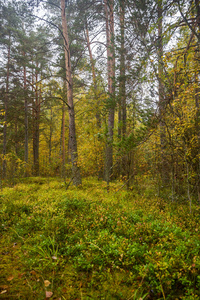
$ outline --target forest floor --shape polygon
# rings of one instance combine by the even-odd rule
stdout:
[[[56,179],[30,178],[24,180],[12,187],[4,187],[0,194],[0,299],[33,299],[37,300],[50,299],[137,299],[183,299],[187,300],[200,299],[200,206],[194,205],[190,215],[188,205],[175,203],[161,199],[155,195],[141,192],[121,190],[122,183],[118,182],[112,183],[108,192],[105,183],[92,179],[85,179],[82,187],[71,187],[67,190],[62,182]]]

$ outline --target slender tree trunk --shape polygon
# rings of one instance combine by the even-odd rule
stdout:
[[[53,128],[52,124],[53,120],[53,112],[52,107],[51,105],[50,112],[50,125],[49,140],[49,164],[51,164],[52,148],[52,142]]]
[[[36,71],[35,81],[36,79],[35,97],[35,101],[33,109],[34,109],[33,130],[33,149],[34,167],[34,174],[35,176],[39,176],[39,128],[40,110],[40,92],[38,89],[38,75]]]
[[[18,136],[17,138],[18,132],[18,126],[17,117],[16,114],[14,120],[15,118],[15,151],[16,157],[18,154]]]
[[[192,211],[192,201],[190,193],[190,189],[189,174],[189,168],[187,160],[186,155],[185,156],[186,172],[187,188],[187,194],[189,202],[189,208],[191,214]],[[187,150],[186,148],[185,151],[185,155],[187,151]]]
[[[113,0],[104,0],[104,4],[106,21],[106,27],[107,49],[107,58],[108,80],[108,91],[109,95],[108,112],[108,126],[107,139],[105,153],[105,179],[108,185],[110,182],[113,170],[112,171],[113,165],[113,133],[114,123],[115,101],[115,67],[114,44],[114,25],[113,4]]]
[[[120,15],[120,67],[119,88],[119,102],[118,123],[119,121],[118,130],[118,134],[120,139],[124,139],[126,135],[126,93],[125,86],[126,82],[125,71],[125,28],[124,30],[125,24],[124,25],[125,19],[125,6],[124,1],[121,0],[120,3],[119,11]],[[124,152],[123,154],[121,164],[121,174],[124,176],[126,173],[127,157]]]
[[[66,174],[64,173],[66,173],[65,170],[66,154],[65,139],[65,105],[63,102],[62,113],[62,175],[65,181]]]
[[[197,165],[197,188],[198,200],[200,204],[200,107],[199,102],[200,88],[198,87],[195,92],[195,97],[196,113],[195,124],[196,122],[197,141],[198,152]],[[199,30],[199,36],[200,34],[200,9],[199,0],[195,0],[197,22]],[[200,46],[198,43],[198,51],[196,51],[196,59],[199,64],[199,54]],[[195,80],[198,86],[199,71],[196,72],[195,76]],[[197,70],[198,70],[198,68],[197,66]],[[199,38],[198,40],[200,40]]]
[[[24,121],[25,129],[25,145],[24,147],[25,151],[24,155],[25,163],[25,177],[29,176],[28,175],[27,172],[28,156],[28,107],[27,90],[27,82],[26,73],[26,69],[25,65],[23,69],[24,75],[24,94],[25,98],[24,103],[25,117]],[[25,57],[25,52],[24,55]]]
[[[126,93],[125,86],[126,82],[125,71],[125,32],[124,28],[125,16],[125,12],[124,1],[121,0],[120,5],[120,29],[121,33],[120,46],[120,83],[119,90],[122,106],[122,133],[123,139],[126,135]]]
[[[8,100],[9,86],[10,68],[10,51],[11,37],[9,32],[8,54],[7,65],[6,83],[6,93],[4,103],[4,119],[3,136],[3,164],[2,168],[3,178],[7,177],[6,176],[6,160],[5,156],[7,153],[7,123],[8,105]]]
[[[195,124],[197,136],[197,158],[196,175],[196,182],[197,188],[198,200],[200,203],[200,126],[199,122],[200,118],[200,111],[199,98],[200,88],[198,87],[195,90],[195,103],[196,109]],[[198,70],[195,74],[195,81],[197,85],[198,86],[198,81],[199,73]],[[197,61],[199,61],[198,57],[197,56]],[[199,52],[197,52],[197,55],[199,55]]]
[[[163,76],[164,75],[163,70],[163,37],[162,39],[163,31],[163,22],[162,20],[163,16],[162,11],[163,9],[162,4],[162,0],[157,0],[158,2],[158,6],[157,10],[158,14],[158,84],[159,104],[160,126],[160,133],[161,155],[161,173],[162,183],[164,187],[168,182],[169,181],[168,166],[166,154],[166,136],[164,119],[165,107],[164,89]]]
[[[72,166],[72,170],[73,184],[77,186],[81,184],[81,177],[80,170],[78,166],[78,161],[77,142],[76,137],[75,120],[75,116],[73,98],[73,83],[71,71],[70,50],[69,48],[68,29],[66,17],[65,12],[65,0],[61,0],[61,12],[62,22],[63,36],[64,42],[65,62],[66,70],[67,92],[68,109],[69,113],[69,138],[70,150]]]

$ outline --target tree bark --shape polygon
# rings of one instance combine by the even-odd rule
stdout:
[[[8,100],[9,86],[10,68],[10,54],[11,46],[10,48],[11,40],[11,36],[9,31],[9,35],[8,52],[7,66],[6,83],[6,92],[4,102],[4,119],[3,136],[3,156],[2,174],[4,179],[6,176],[6,160],[5,156],[7,153],[7,123],[8,105]]]
[[[109,96],[108,105],[108,124],[107,137],[105,153],[105,179],[108,185],[112,177],[113,159],[113,133],[114,123],[115,101],[115,66],[114,43],[114,23],[113,4],[113,0],[104,0],[104,5],[106,21],[106,28],[107,50],[107,58],[108,80],[108,92]]]
[[[23,69],[24,75],[24,94],[25,98],[24,103],[25,116],[24,120],[25,130],[25,144],[24,148],[25,152],[24,154],[25,164],[25,177],[29,176],[28,175],[27,172],[28,156],[28,106],[27,91],[27,84],[26,73],[26,69],[25,65]],[[25,57],[25,52],[24,55]]]
[[[17,137],[18,133],[18,122],[16,114],[14,118],[15,120],[15,153],[17,157],[18,155],[18,146],[19,148],[18,141],[18,135]],[[17,110],[17,107],[14,108]]]
[[[119,98],[118,119],[118,135],[120,140],[125,138],[126,134],[126,93],[125,86],[126,82],[125,71],[125,23],[125,6],[124,1],[121,0],[120,3],[119,9],[120,21],[120,67],[119,88]],[[126,175],[127,157],[123,150],[121,162],[120,173],[124,176]]]
[[[53,114],[52,105],[50,108],[50,125],[49,140],[49,164],[51,164],[52,148],[52,143],[53,127],[52,123],[53,121]]]
[[[119,92],[121,100],[122,108],[122,133],[123,139],[126,135],[126,95],[125,86],[126,82],[125,71],[125,31],[124,27],[125,17],[125,12],[124,1],[121,0],[120,3],[120,30],[121,34],[120,45],[120,81]]]
[[[76,141],[75,117],[75,115],[73,99],[73,84],[71,67],[70,54],[69,42],[68,33],[68,29],[66,17],[65,12],[65,0],[61,0],[61,14],[62,20],[63,38],[64,42],[65,62],[66,71],[67,91],[68,110],[69,114],[69,141],[71,158],[72,166],[72,172],[73,184],[77,186],[81,184],[81,177],[80,170],[78,164],[77,139]]]
[[[165,186],[168,182],[169,181],[168,166],[166,154],[166,136],[164,119],[165,107],[164,89],[163,76],[164,75],[163,70],[163,37],[162,39],[163,33],[163,23],[162,19],[163,17],[163,13],[162,0],[157,0],[158,26],[158,84],[159,106],[160,128],[160,133],[161,155],[161,177],[163,186]]]
[[[40,92],[38,89],[38,73],[36,72],[35,78],[36,82],[35,95],[35,101],[33,109],[34,118],[33,119],[33,150],[34,168],[34,174],[35,176],[39,176],[39,131],[40,113]]]
[[[199,99],[200,89],[199,87],[197,87],[195,93],[195,97],[196,115],[195,122],[197,134],[197,145],[198,149],[197,154],[198,152],[198,156],[197,161],[198,159],[197,166],[197,188],[198,200],[200,204],[200,110]],[[199,35],[200,33],[200,9],[199,0],[195,0],[196,12],[196,17],[199,30]],[[199,71],[197,67],[198,72],[195,72],[195,81],[197,85],[198,86]],[[198,42],[198,51],[196,51],[196,54],[195,54],[197,62],[199,62],[199,50],[200,46]]]
[[[62,111],[62,175],[65,181],[65,175],[66,177],[65,170],[66,154],[65,145],[65,105],[63,102]]]

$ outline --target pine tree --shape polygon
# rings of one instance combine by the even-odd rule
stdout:
[[[81,177],[80,170],[78,164],[78,159],[77,142],[76,138],[75,117],[74,107],[73,94],[73,81],[72,77],[71,60],[70,49],[69,44],[68,29],[66,17],[65,12],[65,0],[61,0],[61,13],[62,21],[63,39],[64,43],[65,61],[66,72],[67,92],[67,99],[69,115],[69,142],[71,158],[72,166],[72,173],[73,183],[77,186],[81,184]]]

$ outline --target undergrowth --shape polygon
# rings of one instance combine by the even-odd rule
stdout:
[[[1,270],[0,285],[0,299],[123,299],[180,299],[191,300],[200,298],[200,235],[199,231],[200,215],[198,206],[193,206],[193,213],[189,214],[187,206],[175,204],[155,197],[145,197],[133,190],[129,191],[119,190],[120,183],[112,183],[108,194],[106,184],[92,179],[85,180],[82,187],[77,188],[73,187],[66,191],[63,183],[56,180],[36,179],[32,178],[18,184],[12,188],[4,188],[0,197],[0,217],[1,253],[0,266]]]

